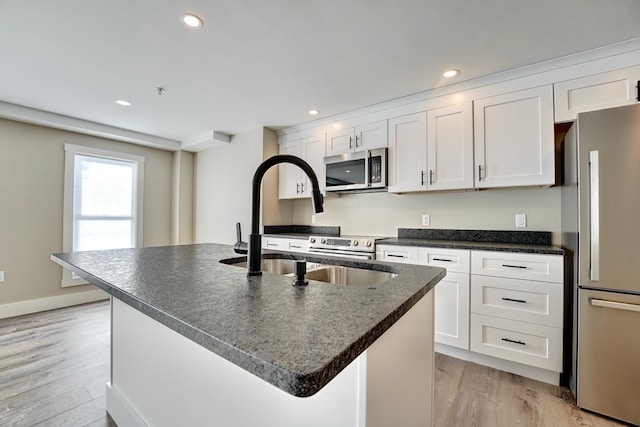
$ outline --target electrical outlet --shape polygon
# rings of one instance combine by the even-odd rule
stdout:
[[[422,225],[425,226],[429,226],[430,224],[430,215],[428,214],[423,214],[422,217]]]
[[[4,275],[4,271],[0,271],[0,283],[4,282],[5,278]]]
[[[526,214],[516,214],[515,217],[515,224],[516,228],[525,228],[526,226]]]
[[[312,224],[316,224],[316,215],[312,215],[311,218],[311,222]]]

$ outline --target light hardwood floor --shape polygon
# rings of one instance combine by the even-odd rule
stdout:
[[[105,385],[109,377],[109,302],[100,302],[42,313],[0,320],[0,426],[116,426],[105,412]],[[546,427],[581,426],[606,427],[623,425],[602,417],[578,409],[568,389],[553,386],[504,372],[441,355],[436,353],[435,398],[435,412],[434,419],[436,427]]]

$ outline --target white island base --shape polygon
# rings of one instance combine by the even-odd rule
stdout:
[[[107,411],[119,426],[239,426],[370,427],[383,426],[427,427],[432,425],[434,357],[433,346],[433,292],[429,292],[394,325],[320,391],[311,397],[301,398],[292,396],[204,348],[118,300],[112,297],[112,361],[111,380],[107,387]]]

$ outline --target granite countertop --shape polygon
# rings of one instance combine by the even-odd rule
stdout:
[[[294,396],[305,397],[316,393],[388,329],[444,277],[446,270],[439,268],[305,255],[308,261],[396,272],[397,276],[383,283],[367,285],[336,285],[312,281],[305,287],[292,287],[290,277],[266,273],[261,276],[247,277],[246,269],[224,264],[219,261],[233,258],[235,262],[247,259],[234,254],[232,246],[216,244],[191,245],[80,252],[52,255],[51,259],[129,305],[204,347]],[[303,255],[269,253],[265,251],[265,257],[301,258]]]
[[[377,240],[375,244],[406,246],[413,246],[476,250],[499,251],[559,255],[563,255],[565,250],[551,244],[551,232],[523,231],[462,230],[431,229],[408,229],[398,228],[398,237]]]

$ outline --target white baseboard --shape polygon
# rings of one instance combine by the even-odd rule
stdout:
[[[507,360],[501,359],[486,355],[437,343],[435,345],[435,351],[455,358],[475,363],[522,376],[557,386],[560,382],[560,373]]]
[[[147,427],[147,425],[135,410],[114,386],[113,387],[110,381],[107,385],[106,402],[107,412],[118,426],[139,427]]]
[[[55,309],[91,302],[108,299],[110,295],[98,288],[88,291],[56,296],[5,304],[0,304],[0,319],[28,314]]]

